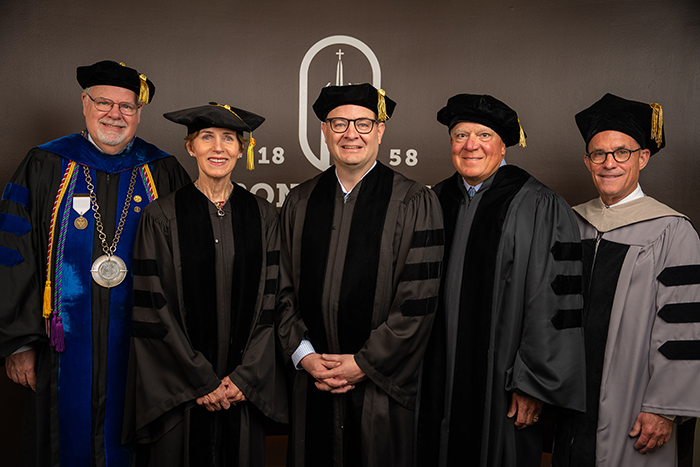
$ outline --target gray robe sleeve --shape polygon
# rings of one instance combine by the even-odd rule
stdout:
[[[403,406],[411,406],[415,398],[418,382],[418,371],[429,337],[437,305],[444,247],[444,241],[420,240],[432,235],[442,239],[443,220],[438,198],[432,191],[422,187],[405,201],[403,215],[397,216],[401,220],[395,231],[393,241],[394,254],[382,250],[381,261],[395,261],[393,285],[382,290],[378,286],[377,293],[383,292],[383,300],[389,299],[391,304],[385,318],[371,333],[363,348],[355,355],[356,362],[368,378]]]
[[[580,237],[573,210],[558,196],[548,189],[537,194],[536,202],[517,206],[518,215],[513,216],[517,223],[506,228],[513,229],[513,233],[503,238],[513,238],[513,245],[503,246],[504,257],[511,247],[517,264],[525,265],[524,269],[512,271],[513,281],[524,281],[523,297],[510,297],[514,303],[520,302],[523,312],[523,325],[520,341],[510,344],[517,347],[515,362],[507,371],[506,390],[522,393],[556,406],[581,411],[585,411],[585,359],[583,346],[581,278],[582,271],[581,256],[573,257],[562,253],[563,245],[580,245]],[[578,314],[578,319],[568,320],[568,325],[562,327],[563,315]],[[509,304],[505,303],[501,308],[505,313]],[[500,300],[499,291],[497,287],[495,300]],[[509,264],[503,264],[503,268],[508,268]],[[530,235],[519,234],[527,231]]]
[[[663,234],[664,238],[657,244],[661,247],[654,250],[657,278],[649,287],[655,288],[656,304],[649,304],[656,315],[653,324],[649,349],[649,382],[644,392],[641,411],[659,414],[693,417],[700,417],[700,353],[697,346],[700,341],[700,323],[697,318],[700,305],[700,241],[694,228],[686,219],[678,217],[671,222]],[[630,297],[626,311],[634,312],[634,299]],[[694,316],[682,313],[683,306],[695,310]]]
[[[276,307],[276,327],[282,355],[285,362],[291,361],[291,356],[305,337],[308,331],[304,323],[298,308],[294,278],[299,276],[299,271],[294,271],[292,265],[296,264],[298,268],[299,261],[293,261],[295,255],[299,255],[300,251],[294,252],[294,232],[301,236],[303,228],[303,220],[297,216],[297,212],[301,212],[305,210],[306,199],[300,203],[299,191],[304,187],[300,187],[291,191],[284,204],[280,216],[280,231],[281,241],[279,279],[279,289]]]

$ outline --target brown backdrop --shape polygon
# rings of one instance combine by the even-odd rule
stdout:
[[[697,0],[560,0],[418,1],[398,0],[338,2],[311,0],[303,2],[270,1],[180,0],[123,1],[112,3],[83,0],[36,1],[2,0],[0,7],[0,187],[4,186],[27,151],[33,146],[84,128],[74,68],[104,59],[120,60],[146,74],[157,86],[154,102],[144,110],[138,135],[179,157],[193,176],[197,168],[182,148],[184,128],[166,121],[161,115],[168,111],[203,104],[211,100],[248,109],[268,118],[254,136],[258,140],[256,169],[250,173],[241,165],[234,172],[234,179],[265,196],[269,185],[273,202],[279,205],[287,188],[319,172],[304,156],[299,139],[300,68],[305,55],[318,41],[341,34],[363,42],[375,54],[381,70],[381,85],[399,105],[388,124],[379,159],[389,165],[391,150],[399,151],[401,163],[394,168],[430,186],[452,174],[447,133],[434,117],[451,95],[463,92],[492,94],[515,108],[528,135],[528,148],[509,148],[505,159],[526,169],[575,205],[596,195],[582,160],[584,147],[572,116],[608,92],[632,99],[662,103],[668,146],[653,158],[640,177],[644,191],[698,221],[700,206],[695,198],[699,165],[695,153],[700,143],[700,4]],[[344,82],[372,81],[371,66],[364,54],[355,47],[340,44],[321,49],[308,66],[308,108],[324,84],[335,81],[338,49],[342,50]],[[0,376],[0,457],[2,465],[12,465],[17,446],[21,393],[6,380]],[[318,155],[320,139],[317,120],[307,111],[309,147]],[[283,148],[284,163],[273,163],[274,148]],[[408,150],[416,151],[416,165],[405,164]],[[260,163],[262,147],[270,163]]]

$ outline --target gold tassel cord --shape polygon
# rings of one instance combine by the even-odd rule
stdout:
[[[256,144],[256,140],[253,137],[252,133],[251,131],[250,141],[247,152],[247,169],[250,170],[254,170],[254,148]]]
[[[53,250],[56,231],[56,224],[58,211],[66,192],[77,163],[71,160],[62,178],[56,198],[54,202],[54,206],[52,210],[47,251],[46,279],[43,297],[42,316],[47,319],[51,316],[52,310],[52,295],[51,278]]]
[[[256,143],[251,130],[250,135],[251,137],[247,152],[247,170],[254,170],[254,148]],[[228,104],[223,105],[217,104],[212,104],[210,105],[221,107],[231,112],[245,124],[245,121],[234,111],[232,109]]]
[[[52,291],[51,284],[51,280],[47,278],[45,285],[44,293],[43,298],[43,311],[42,316],[47,319],[51,316],[52,311],[51,300]]]
[[[217,104],[212,104],[210,105],[221,107],[227,110],[236,116],[241,122],[245,123],[241,117],[234,111],[232,109],[228,104],[223,105]]]
[[[377,108],[378,112],[378,119],[380,122],[384,122],[389,119],[386,111],[385,92],[383,89],[378,89],[378,103]]]
[[[526,139],[524,131],[520,123],[519,118],[518,120],[519,128],[520,132],[519,137],[519,141],[518,145],[522,147],[526,147]]]
[[[147,77],[143,74],[139,74],[140,85],[139,100],[141,102],[144,104],[149,104],[150,102],[149,97],[150,99],[149,86],[148,88]]]
[[[139,74],[140,85],[139,88],[139,95],[138,100],[144,104],[150,104],[150,93],[149,88],[147,82],[147,77],[143,74]],[[119,65],[126,67],[125,62],[119,62]]]
[[[660,148],[663,141],[663,113],[661,105],[656,103],[649,103],[650,107],[652,108],[651,137],[657,144],[656,146]]]

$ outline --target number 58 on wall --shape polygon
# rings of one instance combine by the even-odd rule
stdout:
[[[418,162],[418,152],[414,149],[407,149],[405,157],[405,164],[408,166],[415,166]],[[390,160],[389,164],[392,166],[397,166],[401,164],[401,149],[390,149]]]

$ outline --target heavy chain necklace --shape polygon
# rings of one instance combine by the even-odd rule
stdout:
[[[195,187],[208,199],[215,205],[217,209],[217,213],[219,217],[224,217],[225,213],[223,210],[223,207],[226,203],[230,197],[234,188],[233,184],[234,183],[230,182],[230,187],[229,191],[227,195],[223,201],[213,201],[202,191],[200,187],[197,179],[194,183]]]
[[[138,170],[138,168],[133,168],[129,185],[123,209],[117,226],[113,240],[112,245],[108,246],[103,226],[95,192],[92,182],[88,166],[83,166],[87,188],[89,192],[92,209],[94,213],[95,225],[102,247],[104,254],[95,260],[90,271],[95,282],[101,286],[108,288],[117,286],[126,278],[127,269],[124,261],[115,254],[129,209]]]

